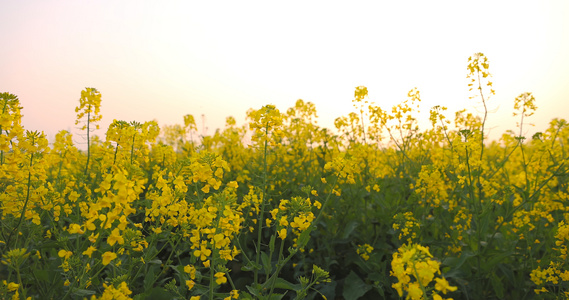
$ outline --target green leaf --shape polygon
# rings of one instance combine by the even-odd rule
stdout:
[[[313,229],[313,226],[309,226],[306,230],[302,232],[298,239],[297,244],[299,249],[303,249],[306,245],[307,244],[310,237],[310,234]]]
[[[491,255],[488,255],[482,268],[483,270],[488,272],[493,271],[494,271],[495,266],[499,264],[500,263],[504,262],[505,259],[510,257],[515,253],[512,251],[508,251],[506,252],[500,253],[496,255],[489,259],[487,258]]]
[[[261,252],[261,258],[265,272],[267,273],[265,274],[270,274],[272,270],[271,262],[269,257],[265,252]]]
[[[155,275],[154,268],[152,267],[150,267],[147,272],[145,277],[143,281],[145,290],[150,290],[152,287],[155,281]]]
[[[283,298],[284,296],[284,294],[276,294],[274,293],[270,296],[271,297],[267,299],[272,300],[279,300]]]
[[[55,272],[49,272],[46,270],[40,269],[42,270],[36,270],[34,271],[34,275],[37,279],[41,281],[46,281],[47,283],[50,279],[49,273],[53,273]],[[52,274],[52,276],[57,276],[54,274]]]
[[[147,291],[142,299],[164,300],[173,299],[174,295],[168,291],[163,288],[159,287],[156,287],[149,291]]]
[[[383,274],[379,273],[370,273],[368,276],[368,280],[369,280],[375,283],[373,285],[377,292],[384,298],[385,298],[384,286],[383,286],[382,282],[386,282],[388,281]]]
[[[257,285],[257,287],[250,286],[246,286],[247,290],[254,296],[258,298],[256,299],[263,299],[265,298],[261,296],[260,290],[260,286]]]
[[[318,289],[319,293],[325,296],[326,296],[327,299],[336,299],[336,292],[337,281],[333,281],[331,282],[325,283]]]
[[[464,263],[467,259],[474,256],[474,252],[473,254],[472,252],[467,250],[462,252],[460,258],[452,257],[447,258],[444,260],[444,264],[449,266],[453,269],[451,270],[456,270],[460,268]]]
[[[87,297],[85,296],[95,295],[96,293],[95,291],[83,289],[73,289],[72,292],[75,295],[79,297]]]
[[[294,284],[286,280],[281,278],[277,278],[275,282],[275,288],[286,289],[295,291],[300,289],[302,285],[298,284]]]
[[[344,231],[342,237],[342,239],[347,239],[352,233],[359,225],[358,221],[352,220],[345,226]]]
[[[494,273],[492,273],[491,278],[491,283],[493,287],[494,291],[499,299],[502,299],[504,296],[504,287],[500,278]]]
[[[366,284],[358,275],[351,271],[349,275],[345,278],[343,295],[344,299],[358,299],[364,295],[372,287]]]
[[[253,261],[248,261],[250,262],[246,265],[242,266],[241,270],[244,271],[249,271],[260,270],[262,266]]]
[[[274,252],[275,242],[275,235],[272,235],[270,239],[269,246],[271,254],[272,253]]]
[[[515,277],[514,273],[511,268],[504,264],[498,264],[497,268],[504,274],[504,280],[505,278],[509,285],[515,285],[516,280]]]

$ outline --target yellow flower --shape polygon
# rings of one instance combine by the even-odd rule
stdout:
[[[319,201],[315,201],[314,204],[314,205],[317,209],[321,209],[322,205]]]
[[[408,294],[410,298],[414,300],[418,300],[423,299],[423,292],[421,288],[420,287],[419,283],[415,282],[411,283],[410,283],[408,287]]]
[[[223,284],[227,282],[227,278],[225,277],[225,273],[221,272],[217,272],[214,276],[216,277],[216,283],[219,285]]]
[[[70,224],[69,229],[68,227],[68,232],[71,234],[77,233],[82,234],[85,232],[81,229],[81,225],[77,224],[73,223],[75,224]]]
[[[215,247],[218,248],[222,248],[226,246],[230,243],[230,239],[226,238],[224,234],[220,233],[215,235],[214,235],[213,239],[215,244]]]
[[[108,265],[110,262],[111,261],[117,258],[117,254],[113,252],[107,251],[102,256],[102,261],[103,265]]]
[[[367,244],[363,244],[365,245],[358,245],[357,253],[365,260],[369,260],[370,256],[369,255],[374,249],[371,245]]]
[[[207,247],[202,244],[202,245],[200,245],[200,249],[196,249],[194,252],[194,256],[199,257],[202,261],[207,259],[207,257],[211,254],[211,250],[206,248]]]
[[[7,264],[19,265],[22,264],[25,259],[30,255],[25,248],[16,248],[18,249],[13,249],[7,252],[4,256],[4,260],[2,260],[2,263]],[[73,253],[71,252],[70,252],[69,256]],[[64,251],[66,250],[61,250]]]
[[[133,293],[132,292],[128,287],[126,283],[127,282],[121,282],[118,287],[119,288],[115,288],[111,283],[111,285],[107,285],[103,282],[103,286],[105,289],[100,299],[118,299],[131,300],[133,299],[127,296]]]
[[[17,290],[18,290],[19,286],[19,284],[12,282],[11,282],[7,284],[8,291],[13,292]],[[6,281],[4,281],[5,286],[6,285]]]
[[[289,224],[289,223],[286,216],[282,216],[280,220],[279,221],[279,226],[288,226]]]
[[[190,278],[193,279],[195,279],[196,272],[196,268],[192,265],[186,265],[184,268],[184,272],[190,274]]]
[[[99,234],[98,232],[95,236],[94,233],[91,233],[91,234],[88,238],[91,243],[95,243],[97,240],[99,236]]]
[[[445,278],[435,278],[436,283],[435,285],[435,289],[442,292],[444,294],[448,293],[446,292],[449,291],[456,291],[457,289],[457,287],[450,286],[448,282]]]
[[[112,246],[116,243],[120,244],[120,245],[124,244],[124,239],[120,234],[120,232],[118,228],[115,228],[107,239],[107,243],[111,246]]]
[[[89,246],[87,250],[86,250],[81,254],[86,255],[90,258],[91,258],[93,252],[96,251],[96,248],[92,246]]]
[[[58,256],[63,258],[68,259],[73,253],[74,252],[63,250],[65,249],[63,249],[58,252]]]
[[[186,285],[188,286],[188,290],[190,290],[194,287],[195,283],[193,280],[186,280]]]
[[[236,188],[238,187],[238,183],[235,181],[230,181],[227,185],[227,186],[232,188]]]
[[[286,228],[282,228],[278,233],[280,239],[281,238],[282,240],[286,239],[287,234],[287,230]]]

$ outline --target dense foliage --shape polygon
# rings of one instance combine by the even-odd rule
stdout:
[[[193,115],[184,116],[184,124],[160,128],[156,122],[113,121],[103,139],[89,134],[100,120],[101,93],[92,87],[82,91],[76,117],[88,142],[87,151],[79,151],[68,131],[60,131],[51,146],[43,133],[23,130],[21,108],[16,95],[0,93],[0,262],[0,299],[278,299],[282,298],[373,299],[498,299],[563,298],[569,295],[569,274],[567,252],[569,237],[567,145],[569,141],[569,126],[565,120],[553,119],[549,127],[530,138],[523,137],[523,127],[536,109],[535,98],[526,92],[514,100],[514,112],[520,119],[518,132],[506,131],[499,141],[488,141],[485,130],[487,110],[480,116],[463,111],[457,112],[453,123],[440,105],[430,110],[431,127],[421,130],[415,117],[420,103],[420,91],[411,89],[407,100],[387,111],[369,101],[367,87],[356,87],[353,101],[355,112],[336,119],[336,132],[317,126],[315,105],[299,100],[284,113],[271,105],[247,112],[248,125],[239,128],[230,116],[224,129],[211,136],[198,136]],[[473,97],[485,107],[493,93],[487,57],[478,52],[469,59],[467,72]]]

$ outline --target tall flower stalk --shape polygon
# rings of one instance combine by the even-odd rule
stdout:
[[[97,89],[93,88],[87,88],[81,92],[81,96],[79,100],[80,104],[74,109],[77,114],[77,118],[75,122],[75,126],[79,124],[83,118],[85,118],[84,123],[85,122],[81,129],[86,131],[87,147],[87,159],[84,172],[87,176],[91,155],[90,138],[90,134],[93,129],[92,127],[92,123],[96,123],[102,119],[102,116],[100,112],[101,100],[101,93]],[[100,125],[96,124],[95,128],[99,130],[99,126]]]

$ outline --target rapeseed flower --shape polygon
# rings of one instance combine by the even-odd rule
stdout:
[[[188,286],[188,290],[190,290],[194,287],[195,283],[193,280],[187,280],[185,281],[187,288]]]
[[[428,248],[417,244],[411,244],[400,247],[397,252],[393,254],[391,277],[394,276],[399,280],[391,286],[398,292],[401,297],[406,293],[410,299],[422,299],[425,295],[426,289],[434,279],[435,285],[435,289],[446,294],[447,291],[456,291],[457,287],[453,287],[443,278],[436,278],[435,276],[440,273],[440,263],[432,259],[432,256]]]
[[[369,260],[370,256],[369,256],[374,249],[371,245],[367,244],[363,244],[365,245],[358,245],[357,253],[365,260]]]
[[[113,252],[108,251],[104,253],[103,252],[102,259],[102,264],[106,266],[107,265],[113,260],[117,258],[117,254]]]
[[[58,252],[58,256],[65,259],[69,259],[73,254],[73,252],[72,251],[68,251],[64,249],[62,249]]]
[[[278,235],[280,239],[281,238],[282,240],[286,239],[287,234],[287,230],[286,228],[282,228],[282,229],[278,231]]]
[[[191,279],[195,279],[196,273],[196,268],[192,265],[187,265],[185,266],[184,267],[184,272],[189,274]]]
[[[118,228],[115,228],[111,233],[107,239],[107,243],[111,246],[112,246],[116,243],[120,244],[120,245],[124,244],[124,238],[122,237]]]
[[[215,276],[216,280],[215,280],[218,285],[219,285],[223,284],[227,282],[227,278],[225,277],[225,273],[221,272],[217,272],[217,273],[213,275]]]
[[[452,292],[457,290],[457,287],[451,286],[450,285],[447,280],[443,277],[444,278],[437,278],[435,279],[436,283],[435,285],[435,289],[442,292],[444,294],[446,294],[448,290]]]
[[[93,252],[97,250],[95,247],[91,246],[90,246],[81,254],[88,256],[90,259],[91,257]]]
[[[76,234],[74,233],[83,234],[84,232],[85,231],[81,229],[81,225],[73,223],[75,224],[69,224],[68,232],[71,234]]]

